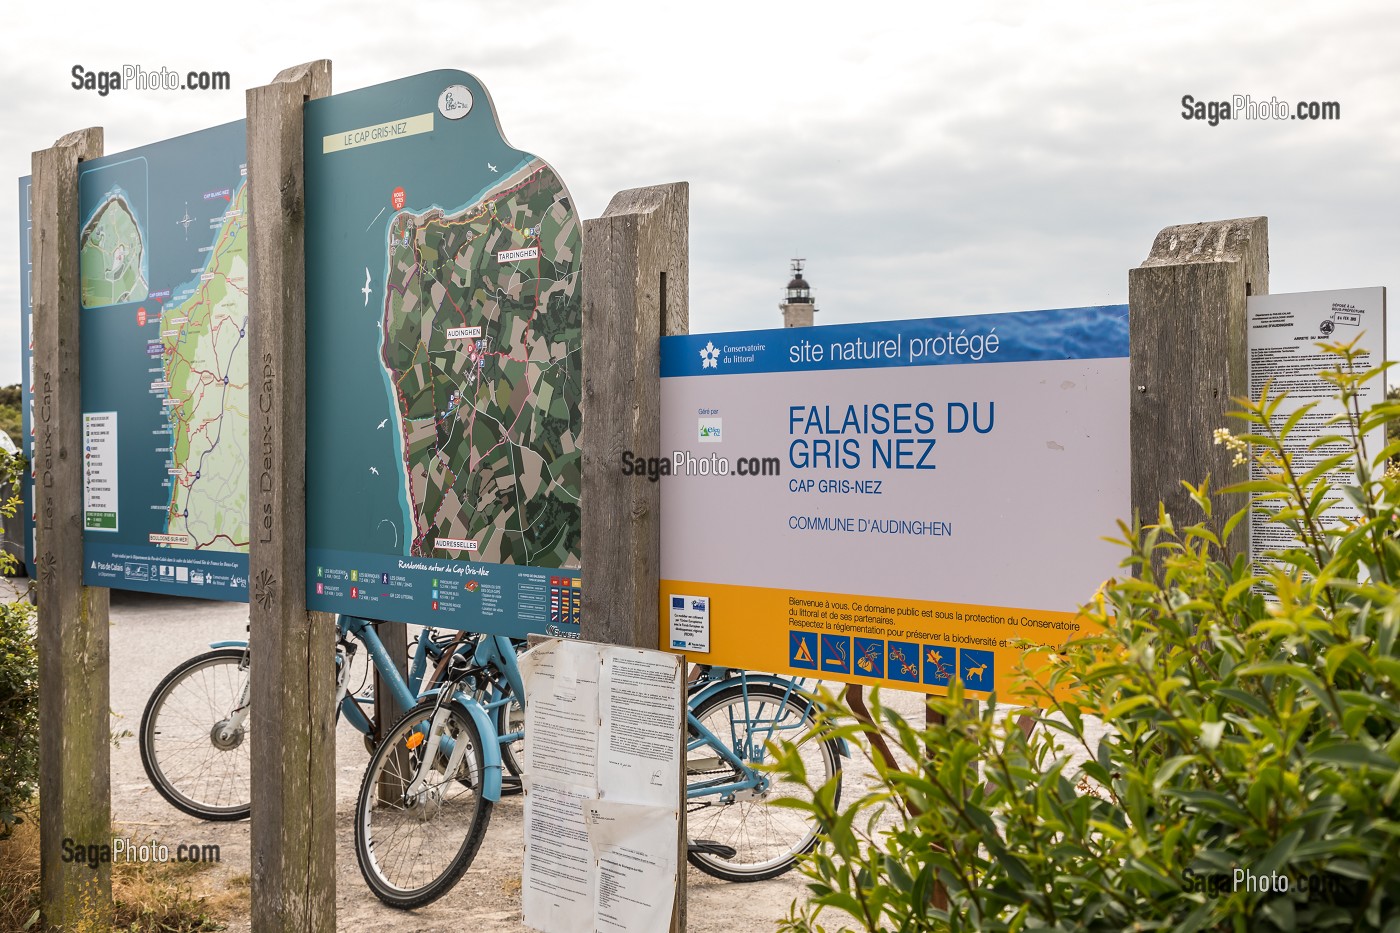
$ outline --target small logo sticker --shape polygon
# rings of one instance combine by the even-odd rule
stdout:
[[[698,441],[702,443],[717,443],[722,441],[722,418],[698,418]]]
[[[473,100],[471,92],[463,85],[452,85],[443,90],[438,101],[438,110],[446,119],[457,120],[466,116],[472,108]]]

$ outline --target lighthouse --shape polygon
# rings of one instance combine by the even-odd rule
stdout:
[[[791,261],[792,278],[786,288],[784,299],[779,308],[783,315],[785,327],[805,327],[814,325],[814,314],[816,310],[811,293],[810,285],[802,276],[805,263],[804,259],[796,258]]]

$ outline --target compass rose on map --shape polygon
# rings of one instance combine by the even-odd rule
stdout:
[[[180,219],[176,221],[177,224],[183,226],[186,236],[188,236],[190,225],[194,222],[194,218],[191,217],[188,210],[188,202],[186,202],[184,216]]]

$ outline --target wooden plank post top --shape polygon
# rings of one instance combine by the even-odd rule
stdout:
[[[583,591],[581,634],[585,640],[647,648],[658,648],[657,604],[660,566],[659,484],[628,482],[619,473],[624,450],[643,457],[660,456],[660,336],[688,333],[688,184],[683,182],[618,192],[600,218],[585,221],[582,338],[585,361],[582,397],[585,426],[582,448],[582,559],[588,582]]]
[[[46,929],[75,928],[82,922],[105,929],[111,917],[110,865],[91,866],[63,861],[63,840],[100,845],[111,841],[108,589],[83,587],[83,434],[80,386],[79,163],[104,154],[104,130],[90,127],[61,137],[52,148],[32,153],[32,256],[35,417],[34,457],[37,476],[35,505],[40,707],[40,826],[41,906]]]
[[[585,578],[580,637],[591,641],[652,649],[659,648],[660,484],[628,482],[621,475],[619,466],[624,449],[642,457],[660,456],[660,336],[689,333],[688,258],[689,188],[685,182],[619,191],[611,200],[602,217],[585,221],[582,338],[584,358],[582,402],[585,424],[582,441],[582,559]],[[670,933],[684,933],[687,921],[686,859],[688,838],[682,818],[677,847],[677,881]],[[686,814],[685,780],[681,782],[680,814]],[[679,742],[684,757],[685,725]]]
[[[1134,512],[1146,523],[1156,522],[1159,501],[1178,524],[1195,523],[1201,514],[1181,485],[1183,480],[1196,484],[1209,475],[1212,491],[1247,478],[1246,467],[1232,464],[1233,452],[1213,442],[1213,429],[1237,426],[1226,414],[1235,407],[1231,399],[1249,394],[1246,297],[1267,294],[1269,269],[1267,217],[1247,218],[1173,226],[1160,230],[1144,263],[1129,271],[1131,500]],[[1219,532],[1230,514],[1247,505],[1247,496],[1237,494],[1217,500],[1212,526]],[[1228,556],[1248,553],[1248,522],[1241,522],[1225,543]]]
[[[271,84],[247,91],[249,219],[249,363],[253,374],[251,434],[250,507],[253,534],[250,550],[251,708],[252,827],[252,928],[259,933],[302,931],[331,933],[335,928],[334,619],[329,615],[305,610],[305,321],[303,104],[331,92],[331,63],[320,59],[283,70]]]

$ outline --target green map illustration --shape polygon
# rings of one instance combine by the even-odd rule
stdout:
[[[131,207],[122,193],[113,192],[85,225],[80,236],[80,278],[82,307],[97,308],[130,301],[140,301],[148,296],[148,284],[143,274],[144,237]]]
[[[246,131],[238,121],[80,163],[78,171],[81,390],[84,425],[84,581],[89,585],[213,599],[246,600],[249,543],[250,423],[248,336],[249,259]]]
[[[248,480],[248,361],[247,356],[248,286],[246,185],[240,185],[219,227],[194,291],[177,304],[167,305],[161,323],[167,407],[172,433],[171,473],[172,493],[167,518],[168,543],[205,550],[247,552],[249,540]]]
[[[561,181],[543,161],[532,158],[469,205],[450,211],[401,212],[390,224],[381,357],[394,389],[397,420],[403,439],[403,482],[412,524],[406,553],[546,567],[578,565],[580,363],[577,354],[582,303],[578,278],[581,232]]]

